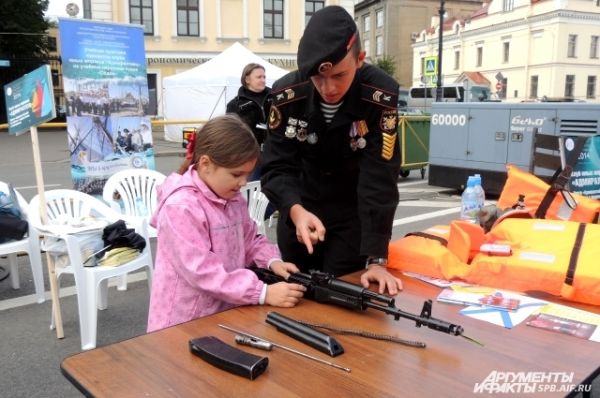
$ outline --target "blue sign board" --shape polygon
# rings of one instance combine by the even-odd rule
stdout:
[[[4,86],[4,91],[9,129],[9,134],[14,135],[19,135],[31,128],[56,117],[56,113],[50,69],[49,65],[44,65]]]
[[[570,180],[570,190],[592,198],[600,199],[600,136],[585,137],[565,136],[563,145],[566,159],[569,159],[570,154],[576,147],[575,140],[580,139],[586,140],[585,144],[577,156],[577,159],[574,165]]]
[[[75,189],[93,195],[100,195],[105,182],[110,176],[120,170],[132,168],[155,169],[155,163],[149,109],[149,99],[144,44],[143,26],[76,19],[62,19],[58,20],[61,42],[61,56],[63,64],[63,82],[66,105],[68,138],[71,160],[71,173]]]

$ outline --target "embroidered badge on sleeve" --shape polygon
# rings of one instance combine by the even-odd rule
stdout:
[[[281,113],[278,108],[274,105],[272,105],[271,108],[269,116],[269,123],[268,127],[272,130],[276,129],[280,126],[282,119]]]
[[[386,132],[395,131],[397,126],[398,118],[396,110],[386,110],[382,112],[380,123],[380,128]]]
[[[388,133],[382,132],[382,149],[381,154],[382,158],[389,161],[393,157],[395,149],[395,144],[397,135],[396,132],[392,133]]]

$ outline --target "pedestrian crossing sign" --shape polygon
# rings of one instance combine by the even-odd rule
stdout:
[[[432,56],[424,58],[423,67],[424,70],[423,73],[424,76],[432,76],[437,74],[437,67],[438,57],[436,56]]]

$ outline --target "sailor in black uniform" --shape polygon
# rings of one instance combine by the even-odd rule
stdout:
[[[383,71],[364,62],[365,52],[361,50],[359,34],[354,20],[342,7],[329,5],[312,16],[300,41],[297,58],[299,69],[279,79],[273,87],[273,101],[268,122],[269,131],[263,154],[262,190],[280,211],[277,238],[284,260],[294,262],[301,270],[318,269],[338,276],[367,268],[360,281],[366,288],[370,281],[379,283],[379,291],[396,295],[402,283],[386,271],[388,247],[398,200],[397,178],[400,166],[399,144],[396,131],[398,83]]]

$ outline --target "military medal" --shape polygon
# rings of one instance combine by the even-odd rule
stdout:
[[[318,140],[318,137],[316,133],[310,133],[307,138],[308,143],[311,144],[316,144]]]
[[[350,144],[351,149],[354,151],[358,149],[365,149],[367,142],[364,137],[369,131],[365,120],[360,120],[352,123],[351,127],[350,134],[351,139]]]
[[[361,137],[356,140],[356,146],[360,149],[364,149],[366,147],[366,143],[367,143],[365,138]]]
[[[350,138],[350,149],[351,147],[352,151],[356,151],[357,148],[356,139],[355,137],[358,135],[357,131],[356,122],[353,122],[350,128],[349,134]]]
[[[307,132],[306,128],[301,128],[303,127],[299,128],[297,132],[296,137],[298,141],[303,142],[307,140]]]
[[[287,138],[292,139],[297,136],[297,131],[296,127],[298,123],[298,120],[292,117],[288,118],[288,126],[287,126],[285,131],[285,135]]]

